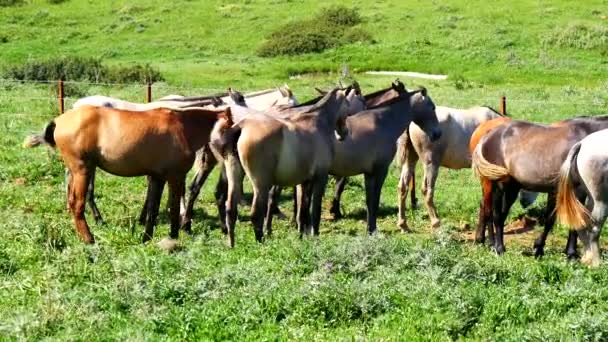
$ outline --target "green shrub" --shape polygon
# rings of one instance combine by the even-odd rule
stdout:
[[[271,57],[281,55],[296,55],[308,53],[316,53],[321,52],[327,49],[351,43],[360,42],[373,42],[371,34],[359,27],[354,26],[362,22],[360,15],[357,10],[338,6],[323,10],[312,19],[295,21],[285,24],[269,35],[266,40],[258,49],[258,55],[265,57]]]
[[[36,81],[57,80],[59,79],[108,83],[124,83],[143,82],[150,80],[151,82],[162,81],[163,78],[159,71],[146,64],[147,65],[115,66],[105,66],[100,59],[94,58],[72,57],[63,57],[43,61],[31,60],[19,65],[15,65],[6,69],[3,74],[4,77],[20,80],[32,80]]]
[[[604,49],[608,48],[608,28],[601,25],[590,26],[583,24],[571,24],[564,28],[559,29],[553,32],[544,39],[543,43],[548,46],[567,47],[586,50],[593,49]]]
[[[20,6],[26,3],[25,2],[24,0],[0,0],[0,7],[5,7]]]

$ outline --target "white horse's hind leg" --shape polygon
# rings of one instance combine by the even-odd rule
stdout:
[[[605,203],[597,201],[594,207],[592,212],[592,216],[594,221],[592,227],[588,231],[588,242],[589,250],[588,248],[589,257],[588,264],[593,267],[599,266],[601,258],[600,251],[599,239],[602,227],[605,221],[608,214],[608,207]]]
[[[440,226],[440,222],[434,202],[434,194],[435,186],[439,170],[439,164],[432,161],[425,164],[424,174],[424,178],[425,196],[425,204],[429,213],[432,228],[437,228]]]

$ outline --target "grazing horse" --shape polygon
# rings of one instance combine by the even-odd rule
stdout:
[[[476,233],[475,242],[483,244],[485,241],[485,235],[486,227],[489,227],[489,245],[494,246],[494,232],[491,219],[492,213],[492,181],[480,176],[482,191],[482,197],[480,204],[478,226]],[[482,123],[474,130],[469,143],[469,153],[472,154],[480,140],[486,133],[499,126],[511,121],[509,117],[499,117]],[[524,209],[532,204],[538,196],[538,193],[521,189],[519,194],[520,204]]]
[[[425,204],[429,213],[432,228],[437,228],[441,225],[434,202],[435,185],[439,171],[440,166],[455,169],[469,168],[471,164],[471,155],[469,151],[469,142],[474,130],[482,123],[503,116],[490,107],[474,107],[467,109],[457,109],[439,106],[435,110],[442,134],[439,140],[431,142],[427,134],[415,123],[411,123],[408,129],[399,140],[398,147],[399,164],[401,168],[401,173],[398,188],[398,225],[404,231],[408,230],[406,219],[406,198],[409,190],[409,185],[415,179],[415,170],[418,159],[422,160],[424,168],[424,176],[422,192],[425,197]],[[415,207],[415,189],[412,185],[412,206]]]
[[[344,178],[360,174],[364,174],[365,178],[367,217],[367,231],[371,234],[376,231],[376,217],[379,206],[380,193],[390,165],[395,155],[397,139],[402,135],[412,121],[417,123],[429,136],[431,141],[437,140],[441,135],[435,111],[435,105],[425,89],[410,92],[406,91],[402,83],[394,82],[390,91],[381,91],[374,94],[367,99],[385,98],[390,98],[390,100],[381,100],[379,104],[351,116],[347,117],[347,125],[351,133],[348,138],[343,141],[334,143],[336,151],[330,171],[332,175]],[[336,185],[336,197],[332,204],[332,213],[339,213],[339,196],[344,187],[343,178]]]
[[[266,222],[267,234],[271,234],[271,224],[272,216],[269,209],[269,194],[273,185],[298,187],[298,226],[301,234],[310,233],[310,206],[312,201],[312,231],[318,235],[322,199],[333,154],[334,130],[342,140],[348,133],[345,122],[348,105],[346,97],[350,89],[342,90],[334,89],[315,105],[288,118],[267,115],[263,113],[257,114],[250,113],[236,122],[231,118],[217,124],[213,131],[210,145],[219,159],[223,160],[228,180],[228,197],[226,203],[226,222],[229,246],[234,247],[234,232],[237,215],[238,198],[241,192],[240,186],[245,172],[253,185],[254,191],[254,201],[251,212],[256,240],[262,242],[264,234],[263,227],[266,216],[270,217]],[[270,197],[270,201],[277,201],[274,192]]]
[[[589,135],[573,146],[570,150],[561,168],[557,199],[557,217],[559,221],[578,231],[578,235],[584,244],[581,262],[594,267],[600,266],[600,250],[599,239],[603,225],[608,215],[608,181],[606,177],[608,173],[608,151],[605,147],[608,143],[608,130],[604,129]]]
[[[495,249],[498,254],[504,253],[505,249],[503,239],[504,221],[520,189],[548,193],[545,225],[543,233],[535,240],[534,247],[537,258],[543,255],[546,239],[554,224],[557,184],[560,168],[572,146],[591,133],[608,128],[608,116],[604,117],[582,117],[566,120],[550,126],[542,125],[520,121],[511,121],[497,127],[482,137],[473,153],[473,168],[476,174],[492,181],[492,197],[493,223],[495,231]],[[571,231],[568,241],[567,254],[573,258],[576,254],[576,233]]]
[[[199,108],[176,109],[160,108],[147,111],[128,111],[84,105],[58,116],[48,124],[43,135],[29,137],[25,144],[29,148],[45,143],[58,149],[65,164],[71,172],[68,198],[78,234],[85,243],[94,243],[94,238],[85,219],[84,211],[87,188],[94,171],[98,167],[114,175],[129,177],[147,175],[150,181],[147,193],[147,209],[148,215],[142,241],[146,242],[152,237],[164,184],[168,181],[170,194],[170,217],[171,225],[170,238],[177,239],[179,232],[179,202],[184,189],[185,178],[193,163],[195,152],[208,143],[211,130],[219,117],[230,117],[230,109],[215,111]]]

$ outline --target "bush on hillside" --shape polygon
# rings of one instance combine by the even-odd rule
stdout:
[[[100,59],[94,58],[72,57],[61,57],[63,58],[50,59],[42,61],[35,60],[27,61],[22,64],[13,66],[8,68],[4,71],[4,77],[19,80],[32,80],[36,81],[57,80],[59,79],[108,83],[130,83],[152,81],[150,82],[162,81],[163,78],[159,71],[153,68],[149,65],[143,65],[137,64],[125,67],[108,66],[104,65]]]
[[[321,52],[327,49],[355,42],[373,42],[371,34],[357,26],[362,20],[357,10],[340,6],[336,6],[323,10],[312,19],[294,21],[283,25],[266,37],[266,41],[258,48],[258,55],[265,57],[271,57],[281,55],[295,55],[309,53],[316,53]]]
[[[562,28],[561,28],[553,32],[544,39],[543,43],[546,45],[561,47],[567,47],[587,50],[592,49],[603,49],[608,48],[608,28],[604,26],[600,25],[591,26],[583,24],[572,24]]]
[[[0,7],[7,7],[20,6],[24,4],[26,2],[23,0],[0,0]]]

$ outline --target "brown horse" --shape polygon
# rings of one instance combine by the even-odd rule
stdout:
[[[608,127],[608,117],[581,117],[563,121],[550,126],[542,125],[520,121],[511,121],[497,127],[482,137],[473,153],[473,168],[476,174],[492,181],[492,201],[493,223],[496,233],[494,246],[497,253],[501,255],[505,251],[503,237],[504,221],[520,189],[548,193],[545,228],[534,244],[536,257],[543,256],[546,239],[554,224],[557,184],[560,168],[572,146],[591,133]],[[576,255],[576,235],[572,231],[568,240],[567,254],[570,258]]]
[[[268,115],[251,113],[235,123],[231,118],[225,121],[220,121],[212,133],[211,146],[218,158],[223,160],[228,180],[228,197],[226,203],[226,223],[230,247],[234,246],[234,231],[237,214],[238,198],[241,192],[240,185],[245,172],[254,187],[254,202],[252,208],[252,218],[256,240],[261,242],[264,236],[263,227],[266,218],[267,235],[271,233],[272,216],[270,210],[277,198],[270,192],[272,185],[287,186],[298,186],[298,225],[301,234],[309,233],[311,225],[314,235],[318,234],[322,197],[324,192],[333,155],[334,131],[343,139],[348,133],[345,122],[348,105],[346,98],[351,89],[342,90],[334,89],[315,105],[305,111],[283,118]],[[312,225],[310,219],[310,209],[311,201],[313,206]]]
[[[152,238],[161,197],[165,182],[169,182],[170,202],[171,238],[176,239],[179,233],[179,202],[183,192],[186,174],[192,166],[195,152],[209,141],[210,133],[218,118],[230,116],[230,109],[215,111],[200,108],[176,109],[159,108],[146,111],[128,111],[85,105],[69,111],[56,118],[48,124],[43,135],[30,137],[26,142],[26,146],[33,147],[44,143],[59,149],[64,163],[71,173],[68,196],[70,207],[74,217],[76,229],[81,239],[86,243],[94,243],[94,238],[91,233],[84,214],[87,186],[97,167],[115,175],[129,177],[146,175],[150,177],[147,196],[147,217],[145,230],[142,238],[144,243]]]

